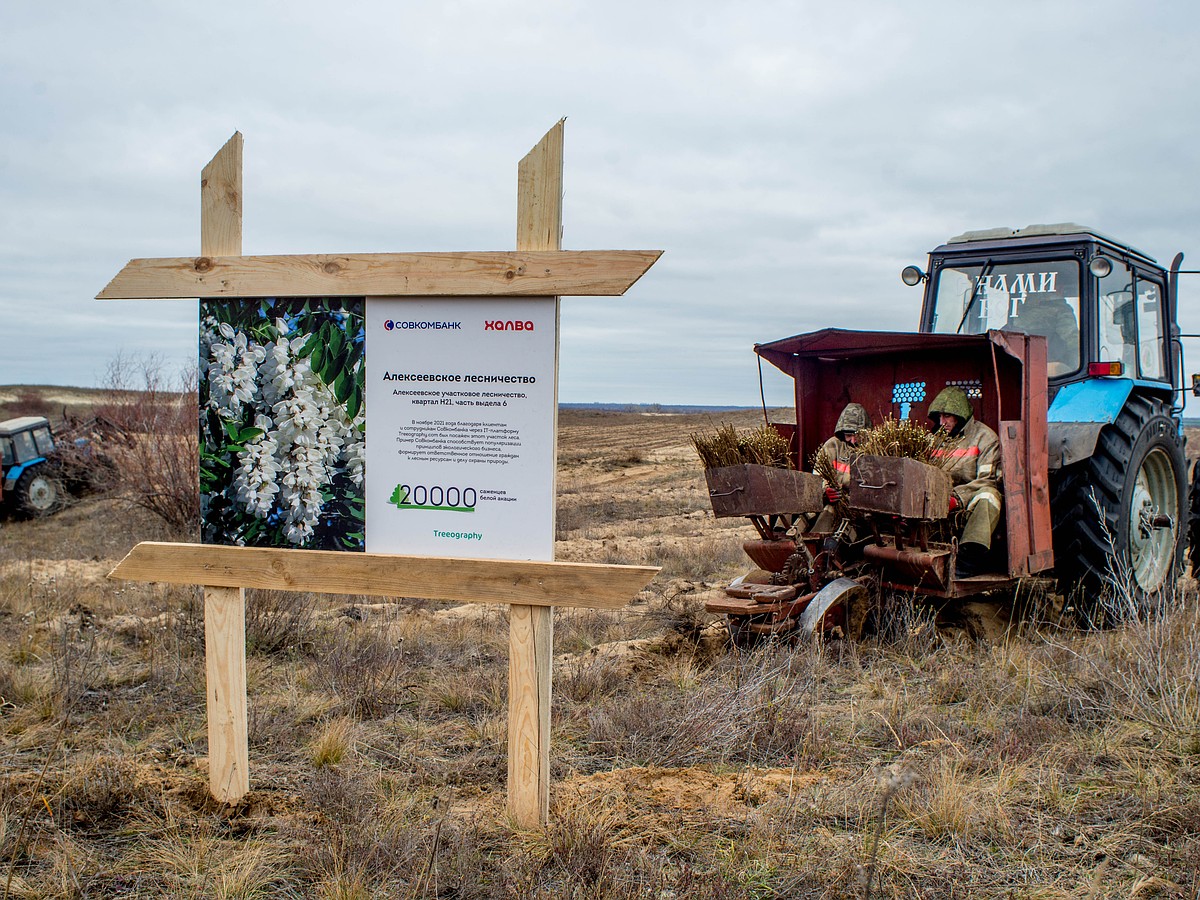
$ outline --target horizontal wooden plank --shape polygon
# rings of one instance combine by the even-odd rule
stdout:
[[[659,571],[657,567],[548,562],[439,558],[342,552],[233,547],[184,543],[140,542],[108,575],[113,579],[213,586],[261,588],[309,592],[421,598],[436,600],[591,608],[618,608],[629,602]]]
[[[610,296],[622,295],[661,255],[662,251],[551,251],[339,254],[132,259],[98,295],[96,299],[121,299],[352,296]]]

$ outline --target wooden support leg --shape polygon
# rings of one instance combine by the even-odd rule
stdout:
[[[245,591],[241,588],[205,586],[204,604],[209,750],[209,787],[211,795],[219,802],[235,804],[249,791],[246,657],[245,648]]]
[[[548,823],[550,722],[553,636],[553,608],[540,606],[512,605],[510,613],[508,798],[508,813],[519,827],[532,828]]]

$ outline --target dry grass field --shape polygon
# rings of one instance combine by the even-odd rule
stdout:
[[[660,565],[664,572],[621,612],[561,611],[556,616],[551,823],[545,830],[521,831],[505,820],[507,626],[501,609],[413,601],[250,592],[248,607],[251,793],[238,809],[218,809],[206,796],[203,633],[197,594],[190,589],[108,582],[104,574],[138,540],[171,538],[157,519],[110,496],[82,500],[47,520],[0,522],[0,897],[608,898],[942,897],[1200,897],[1200,606],[1191,580],[1178,601],[1149,621],[1102,633],[1081,633],[1059,622],[1022,622],[986,643],[935,628],[915,609],[902,635],[886,643],[768,646],[751,653],[731,653],[703,608],[703,595],[747,566],[739,547],[750,526],[713,519],[688,434],[728,421],[751,426],[757,414],[709,417],[566,411],[560,417],[558,558]]]

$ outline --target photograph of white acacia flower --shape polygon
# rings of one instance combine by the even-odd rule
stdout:
[[[364,550],[364,462],[365,424],[364,300],[360,298],[267,299],[258,302],[206,300],[200,303],[200,457],[202,538],[205,543],[313,549]]]

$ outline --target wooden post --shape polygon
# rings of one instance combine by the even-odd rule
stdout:
[[[210,792],[217,801],[236,804],[249,790],[248,711],[245,640],[245,591],[240,587],[204,586],[204,595]],[[235,133],[201,172],[201,257],[240,256],[242,252],[242,201],[243,139],[240,131]]]
[[[249,791],[248,733],[245,634],[245,591],[241,588],[204,586],[204,605],[210,793],[217,801],[235,804]]]
[[[201,172],[201,257],[242,256],[243,139],[241,133],[236,131]]]
[[[547,824],[549,816],[550,746],[553,633],[553,607],[510,606],[508,812],[517,825],[530,828]],[[563,161],[563,120],[559,121],[519,164],[517,250],[561,250]],[[555,374],[553,435],[557,436],[558,302],[556,298],[555,323]]]

